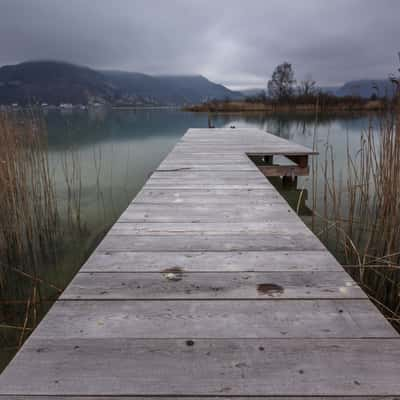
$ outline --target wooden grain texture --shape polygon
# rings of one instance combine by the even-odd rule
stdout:
[[[178,169],[174,171],[155,171],[151,176],[147,182],[148,187],[150,187],[154,184],[162,183],[167,182],[165,183],[188,182],[212,185],[235,184],[259,184],[266,188],[273,186],[266,180],[262,174],[256,174],[255,171],[235,171],[234,173],[231,171],[191,171]]]
[[[215,182],[217,181],[212,182],[205,180],[184,181],[176,179],[177,180],[159,180],[150,182],[146,184],[146,187],[150,189],[218,189],[234,189],[243,191],[249,189],[265,189],[269,187],[262,182],[256,182],[248,181],[244,179],[241,181],[236,180],[229,182]]]
[[[291,221],[287,223],[280,222],[226,223],[168,223],[117,223],[109,230],[108,235],[160,235],[164,236],[180,234],[191,235],[244,235],[242,236],[257,234],[260,236],[265,235],[295,235],[314,236],[310,231],[306,230],[303,224],[298,221]]]
[[[267,242],[262,235],[257,233],[208,235],[204,234],[179,234],[160,236],[162,235],[108,235],[97,248],[102,251],[162,251],[221,251],[225,252],[238,251],[299,250],[323,250],[325,246],[313,236],[305,232],[304,234],[272,234]]]
[[[343,396],[395,395],[400,392],[400,354],[399,339],[222,339],[80,339],[37,339],[31,337],[9,367],[0,377],[0,386],[3,394],[76,395],[95,395],[101,393],[105,395],[179,395],[282,396]]]
[[[367,298],[364,293],[345,271],[288,272],[284,274],[280,272],[256,273],[240,273],[214,272],[188,273],[178,268],[169,268],[159,273],[122,273],[118,272],[80,273],[63,293],[61,299],[166,299],[256,299],[260,300],[277,299],[322,299]]]
[[[238,162],[224,163],[216,162],[192,163],[179,161],[173,162],[164,163],[156,169],[157,172],[172,172],[181,170],[192,171],[254,171],[254,165],[250,165],[249,163]]]
[[[293,210],[287,205],[274,204],[269,207],[265,205],[256,205],[232,204],[216,206],[209,205],[187,204],[182,204],[177,207],[176,204],[134,204],[130,205],[120,217],[119,222],[243,222],[241,221],[253,222],[292,221],[297,219]]]
[[[251,272],[280,271],[284,274],[288,271],[340,271],[344,270],[327,250],[315,251],[279,251],[228,252],[134,252],[130,251],[124,252],[104,251],[106,252],[97,251],[90,256],[88,260],[83,266],[81,271],[94,272],[159,272],[169,268],[180,268],[188,272],[230,272]]]
[[[399,397],[395,396],[356,396],[312,396],[311,398],[308,396],[260,396],[235,396],[235,397],[223,395],[209,396],[164,396],[166,395],[160,396],[120,396],[72,396],[68,395],[64,396],[51,396],[21,395],[23,396],[7,395],[4,396],[0,394],[0,399],[15,400],[154,400],[162,398],[164,400],[188,400],[251,400],[314,400],[360,400],[361,397],[364,400],[399,400]]]
[[[52,400],[192,399],[278,399],[282,400],[365,399],[400,399],[400,338],[362,291],[289,206],[248,156],[281,155],[305,160],[311,150],[256,129],[238,129],[190,129],[167,156],[79,272],[0,377],[0,400]]]
[[[142,203],[153,203],[157,204],[164,203],[170,203],[179,204],[183,203],[212,204],[215,206],[220,203],[223,204],[241,204],[249,206],[253,204],[273,204],[271,203],[285,204],[283,198],[277,193],[275,189],[269,187],[262,189],[233,190],[227,189],[186,189],[176,190],[167,188],[163,189],[156,189],[152,190],[145,187],[135,198],[135,204]]]
[[[378,317],[375,308],[369,300],[317,300],[313,301],[301,300],[295,302],[278,300],[262,301],[245,301],[235,300],[215,301],[211,300],[201,301],[128,301],[124,300],[110,301],[60,301],[56,304],[52,316],[44,319],[35,333],[35,338],[46,339],[56,338],[60,340],[79,338],[87,339],[96,338],[211,338],[215,339],[234,338],[362,338],[371,337],[394,338],[398,336],[396,332],[382,316]]]
[[[11,396],[8,395],[4,396],[0,394],[0,399],[15,400],[160,400],[160,396],[95,396],[36,396],[37,395]],[[287,397],[285,396],[257,396],[245,397],[239,396],[241,397],[235,397],[235,400],[311,400],[332,400],[336,399],[345,400],[360,400],[360,396],[344,396],[336,397],[328,396],[308,397],[300,396],[302,397],[294,396]],[[232,400],[232,396],[219,396],[179,396],[179,400]],[[389,396],[363,396],[362,400],[399,400],[399,397]],[[162,400],[177,400],[177,397],[166,396],[162,396]]]

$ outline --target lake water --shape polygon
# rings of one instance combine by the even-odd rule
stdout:
[[[156,110],[77,112],[71,113],[49,112],[46,116],[48,131],[50,166],[56,185],[56,193],[63,211],[67,212],[67,200],[70,193],[78,193],[81,222],[85,234],[78,238],[69,238],[55,266],[46,266],[40,273],[40,278],[53,286],[63,289],[73,277],[83,262],[110,227],[135,196],[151,174],[188,128],[206,128],[208,124],[208,114],[182,112],[178,110],[164,109]],[[328,141],[334,149],[335,175],[344,180],[347,174],[346,163],[348,148],[354,154],[359,147],[361,132],[369,126],[370,118],[366,116],[322,116],[316,121],[314,116],[288,115],[264,115],[254,113],[250,114],[224,114],[211,116],[211,123],[216,127],[255,127],[309,147],[316,146],[321,153],[318,162],[322,166],[325,156],[325,146]],[[305,222],[310,223],[309,210],[312,206],[312,178],[301,178],[297,183],[297,187],[282,188],[282,192],[295,206],[299,195],[299,189],[303,189],[302,197],[305,202],[301,208]],[[0,330],[1,337],[0,371],[14,354],[18,346],[20,331]],[[24,319],[25,306],[22,302],[22,306],[1,304],[1,324],[11,326]],[[47,310],[56,295],[54,291],[43,289],[41,315]],[[75,180],[66,185],[65,168],[70,168],[72,163],[77,166]],[[323,192],[317,188],[317,209],[322,207]],[[20,276],[17,283],[23,286],[31,283]],[[317,177],[318,185],[322,187],[323,175],[319,172]]]
[[[189,127],[206,128],[208,124],[208,114],[183,112],[176,110],[139,110],[137,111],[99,111],[95,113],[49,113],[47,117],[49,138],[50,162],[58,183],[57,194],[60,199],[67,199],[66,188],[62,161],[66,151],[72,152],[82,173],[81,178],[82,183],[81,210],[84,220],[92,234],[97,234],[108,227],[121,213],[147,180],[148,176],[152,173]],[[322,117],[316,124],[314,116],[308,117],[284,114],[270,116],[255,114],[245,115],[225,114],[211,116],[211,123],[216,127],[255,127],[312,148],[314,139],[316,148],[320,151],[319,164],[324,164],[325,145],[328,141],[334,148],[336,176],[345,179],[346,172],[347,146],[355,153],[359,147],[362,130],[367,128],[370,120],[368,116]],[[299,179],[298,187],[311,191],[311,178]]]

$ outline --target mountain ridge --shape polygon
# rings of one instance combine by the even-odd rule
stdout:
[[[368,99],[375,95],[378,97],[385,97],[392,98],[395,93],[395,88],[389,78],[384,79],[367,79],[349,80],[342,85],[332,86],[322,86],[318,88],[323,92],[340,97],[351,96],[358,96],[362,98]],[[246,89],[241,91],[242,95],[250,97],[260,95],[264,89],[260,88],[256,88],[252,89]]]
[[[61,61],[42,60],[38,61],[30,61],[13,65],[7,65],[0,67],[0,104],[18,103],[22,104],[37,103],[45,103],[57,105],[62,103],[87,104],[95,102],[117,105],[183,105],[197,103],[212,99],[238,99],[242,97],[241,93],[230,90],[222,85],[214,83],[201,75],[151,75],[142,73],[116,70],[98,70]]]

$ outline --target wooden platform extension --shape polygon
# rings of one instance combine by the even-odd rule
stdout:
[[[190,129],[154,173],[4,372],[0,377],[0,399],[23,400],[43,399],[52,400],[113,400],[165,398],[170,399],[252,398],[257,399],[394,399],[400,395],[400,345],[399,336],[355,283],[287,204],[248,156],[263,157],[279,154],[295,160],[304,169],[304,157],[311,153],[308,149],[255,129]]]

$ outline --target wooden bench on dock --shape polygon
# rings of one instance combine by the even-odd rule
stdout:
[[[190,129],[156,170],[0,377],[0,399],[21,400],[38,400],[173,398],[197,399],[257,397],[261,399],[393,399],[400,394],[400,337],[363,292],[289,206],[264,175],[294,175],[307,173],[309,149],[256,129]],[[288,169],[273,167],[273,156],[287,156],[295,165]]]

